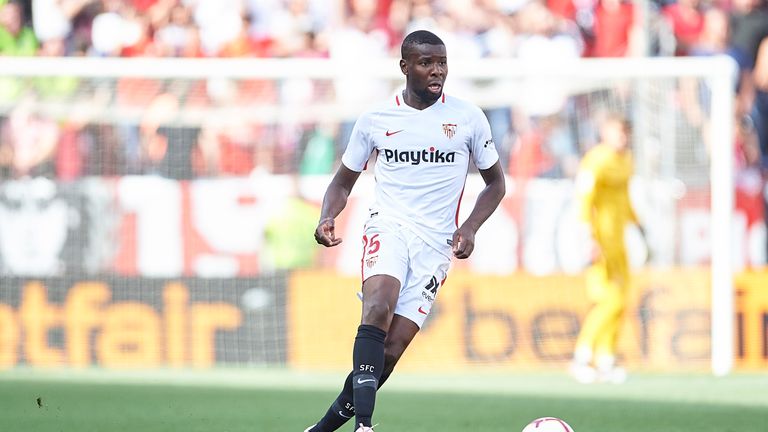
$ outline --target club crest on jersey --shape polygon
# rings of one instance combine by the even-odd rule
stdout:
[[[368,268],[372,268],[377,262],[378,258],[379,257],[375,255],[373,256],[369,256],[366,260],[366,265]]]
[[[450,139],[454,137],[456,132],[457,126],[457,124],[445,123],[443,123],[442,126],[443,131],[446,136]]]

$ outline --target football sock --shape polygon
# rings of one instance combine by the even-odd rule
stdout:
[[[353,351],[353,366],[352,379],[353,397],[356,419],[355,424],[370,427],[375,403],[375,398],[379,379],[384,369],[384,344],[386,332],[374,326],[368,325],[360,325],[355,340]]]
[[[309,431],[312,432],[331,432],[337,430],[347,422],[350,418],[354,417],[355,413],[353,402],[352,377],[352,372],[346,377],[342,391],[330,407],[323,418]],[[378,384],[379,389],[392,374],[381,375]]]
[[[587,347],[577,347],[574,353],[573,361],[577,364],[582,365],[588,365],[592,360],[593,354],[591,348]]]
[[[355,410],[353,404],[352,373],[350,373],[345,380],[343,389],[335,401],[333,402],[323,418],[309,431],[311,432],[331,432],[338,429],[351,418],[355,416]]]
[[[606,371],[610,370],[615,366],[616,360],[614,355],[610,354],[601,354],[596,356],[595,364],[598,370],[602,371]]]

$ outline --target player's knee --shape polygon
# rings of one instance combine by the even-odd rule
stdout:
[[[392,313],[390,306],[384,302],[369,302],[364,305],[363,314],[363,323],[376,326],[382,328],[386,327]]]
[[[607,312],[612,315],[619,316],[623,314],[625,309],[625,305],[621,302],[611,301],[613,302],[607,302],[606,307]]]

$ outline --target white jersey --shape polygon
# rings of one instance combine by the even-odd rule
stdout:
[[[341,161],[350,170],[362,172],[371,154],[376,150],[375,176],[376,180],[375,201],[371,208],[371,215],[393,219],[410,227],[430,245],[448,256],[451,252],[449,242],[458,224],[458,213],[470,160],[480,169],[487,169],[493,166],[499,159],[491,134],[489,123],[481,110],[472,104],[443,94],[441,98],[428,108],[421,110],[409,107],[398,94],[380,108],[363,114],[357,121]]]

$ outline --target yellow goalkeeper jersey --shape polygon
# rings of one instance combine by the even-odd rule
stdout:
[[[629,222],[637,223],[637,218],[630,201],[629,192],[629,181],[633,174],[633,160],[630,151],[620,153],[605,144],[598,144],[588,152],[581,161],[576,183],[579,205],[580,218],[590,224],[598,242],[612,242],[623,245],[624,226]]]

